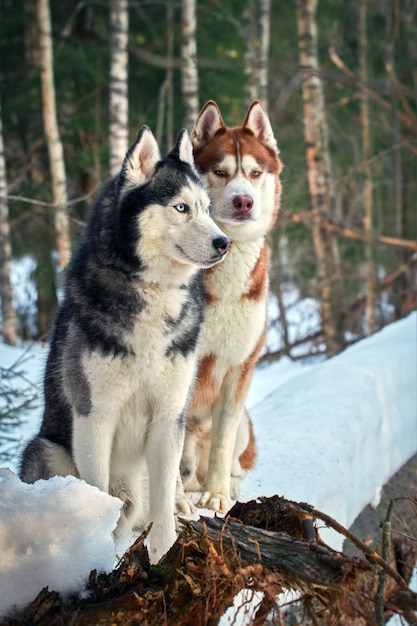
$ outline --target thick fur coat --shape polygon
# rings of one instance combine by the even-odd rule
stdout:
[[[203,491],[199,504],[225,513],[233,500],[238,497],[240,481],[255,462],[256,452],[252,426],[245,403],[254,368],[264,342],[267,322],[268,274],[268,236],[277,218],[281,189],[279,176],[281,168],[277,145],[268,116],[259,101],[254,101],[249,108],[241,127],[226,127],[216,102],[208,101],[201,111],[191,135],[196,164],[210,190],[212,197],[211,215],[216,223],[233,242],[225,263],[204,272],[204,285],[208,300],[199,349],[200,362],[196,384],[188,411],[185,444],[181,464],[181,474],[186,491]]]
[[[204,299],[199,268],[209,268],[224,258],[230,242],[209,216],[209,195],[194,167],[191,142],[186,131],[182,131],[173,151],[161,160],[156,142],[149,128],[144,125],[126,156],[120,174],[106,185],[92,212],[83,241],[69,268],[64,298],[56,318],[44,380],[45,410],[39,434],[27,446],[22,457],[21,478],[28,482],[57,475],[73,474],[104,491],[120,497],[125,502],[116,534],[129,534],[133,527],[153,522],[148,541],[151,560],[157,562],[175,540],[175,498],[184,433],[185,412],[196,369],[196,352],[204,306]],[[145,476],[149,478],[149,502],[142,491]]]

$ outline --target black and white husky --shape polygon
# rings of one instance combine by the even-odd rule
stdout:
[[[175,494],[184,434],[184,415],[196,369],[196,351],[204,304],[199,268],[208,268],[225,258],[230,242],[209,216],[209,196],[194,167],[191,144],[187,131],[182,131],[173,150],[161,161],[156,140],[148,127],[143,126],[126,156],[120,174],[107,184],[93,210],[81,245],[69,267],[65,294],[55,322],[44,380],[45,408],[40,433],[26,446],[21,463],[21,478],[28,483],[58,475],[74,474],[104,491],[123,498],[124,505],[117,531],[119,535],[128,533],[144,515],[141,489],[144,472],[150,477],[146,521],[152,523],[149,539],[151,562],[157,562],[175,540]]]

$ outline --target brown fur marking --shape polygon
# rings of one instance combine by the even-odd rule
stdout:
[[[281,169],[281,163],[274,152],[271,159],[271,151],[257,140],[251,131],[237,127],[229,128],[227,133],[223,129],[217,132],[213,138],[209,143],[194,149],[194,156],[195,162],[199,170],[204,174],[211,169],[215,169],[217,164],[220,163],[226,154],[233,155],[238,159],[237,150],[239,146],[240,155],[247,154],[251,154],[256,160],[262,168],[277,176]]]
[[[216,355],[211,353],[211,354],[204,356],[199,363],[197,378],[193,395],[193,399],[190,406],[190,411],[199,407],[200,406],[209,406],[213,405],[217,398],[219,393],[219,384],[214,378],[213,374],[217,359]]]
[[[234,403],[239,404],[243,396],[245,396],[253,376],[253,371],[257,361],[258,356],[263,346],[266,336],[267,328],[266,323],[264,329],[254,349],[244,363],[239,366],[239,370],[240,370],[234,397]]]
[[[203,280],[204,288],[205,292],[206,304],[209,305],[219,300],[219,298],[216,294],[213,288],[211,280],[213,273],[214,268],[210,268],[203,271]],[[215,273],[214,278],[215,280]]]
[[[261,250],[255,265],[252,270],[250,278],[251,282],[249,290],[240,297],[243,299],[259,301],[267,297],[266,296],[268,287],[268,267],[269,255],[267,243],[266,242]]]
[[[248,415],[249,433],[249,440],[248,444],[246,448],[239,457],[239,461],[242,468],[247,471],[252,469],[255,465],[257,454],[255,442],[255,439],[252,422]]]

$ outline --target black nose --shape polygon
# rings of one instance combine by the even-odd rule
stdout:
[[[221,236],[216,238],[213,240],[213,245],[216,250],[219,254],[225,254],[229,249],[231,244],[230,240],[226,237],[225,236]]]

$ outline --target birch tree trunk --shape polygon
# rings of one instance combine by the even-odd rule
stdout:
[[[283,256],[281,251],[282,239],[276,235],[271,242],[272,253],[271,255],[272,269],[270,281],[270,291],[277,299],[279,315],[279,323],[281,334],[282,353],[289,356],[291,348],[289,338],[289,332],[286,317],[286,312],[283,297],[282,288],[284,280],[283,265]]]
[[[304,123],[310,204],[311,213],[314,219],[313,240],[316,257],[321,300],[321,314],[327,355],[331,356],[341,351],[344,344],[343,339],[340,294],[340,275],[337,242],[321,225],[321,220],[329,217],[333,211],[333,195],[331,169],[328,142],[328,131],[324,100],[323,87],[319,72],[317,44],[316,0],[297,0],[296,7],[300,62],[305,73],[302,84]]]
[[[369,162],[371,152],[370,135],[369,100],[367,90],[364,88],[361,92],[361,115],[362,141],[362,156],[363,164],[362,169],[364,177],[363,202],[363,223],[365,238],[365,263],[366,285],[366,334],[371,335],[375,330],[375,288],[374,269],[372,236],[373,228],[373,187]],[[359,40],[360,74],[364,87],[367,84],[367,36],[366,32],[367,14],[367,0],[360,0],[359,9]]]
[[[128,27],[129,23],[128,6],[128,0],[109,0],[110,16],[110,74],[109,97],[109,110],[110,126],[109,131],[110,175],[114,176],[119,172],[128,148],[129,141],[128,132]]]
[[[401,138],[399,118],[399,97],[394,88],[391,93],[391,110],[392,148],[391,164],[392,170],[392,202],[395,218],[395,235],[398,239],[403,237],[403,228],[406,215],[403,211],[403,182],[402,159]],[[386,15],[387,41],[385,49],[385,68],[392,84],[396,83],[396,67],[394,50],[399,28],[399,16],[398,7],[391,0],[386,0],[385,7]],[[405,299],[403,295],[409,293],[410,287],[406,272],[396,280],[392,287],[392,297],[396,318],[399,319],[406,314]],[[397,254],[398,264],[407,263],[407,256],[400,250]],[[410,20],[406,18],[404,23],[408,24]]]
[[[243,26],[242,31],[246,48],[244,58],[244,71],[246,75],[245,90],[245,102],[247,107],[255,99],[261,99],[266,108],[268,108],[268,66],[270,35],[271,0],[248,0],[244,9],[242,17]]]
[[[184,124],[187,129],[191,130],[197,117],[199,110],[199,89],[197,59],[196,26],[196,4],[195,0],[182,0],[181,50],[182,63],[181,78],[182,94],[184,106]]]
[[[58,269],[62,270],[67,264],[71,255],[69,221],[67,209],[67,185],[63,149],[58,126],[56,110],[56,101],[53,71],[53,52],[49,0],[37,0],[37,11],[39,35],[43,121],[48,150],[52,181],[52,186],[54,209],[54,223],[58,255]]]
[[[268,109],[268,66],[269,54],[270,32],[271,0],[260,0],[259,7],[259,30],[260,34],[259,57],[259,73],[258,77],[259,85],[259,96],[266,108]]]
[[[170,66],[167,70],[166,80],[168,84],[167,93],[166,131],[166,152],[170,151],[174,146],[175,137],[174,132],[174,77],[173,68]],[[173,0],[167,0],[167,18],[168,34],[167,57],[169,61],[172,61],[174,53],[174,9]]]
[[[158,116],[156,138],[159,145],[161,146],[165,128],[166,148],[166,152],[170,151],[174,145],[174,92],[173,69],[172,63],[173,59],[174,29],[174,13],[173,0],[167,0],[166,14],[167,26],[167,52],[166,56],[167,62],[167,69],[165,78],[160,88],[159,95]]]
[[[243,13],[243,34],[245,41],[244,68],[244,72],[246,76],[245,87],[245,104],[247,108],[252,101],[260,97],[258,76],[256,40],[257,36],[255,14],[255,0],[247,0]]]
[[[3,137],[1,105],[0,99],[0,291],[2,322],[2,333],[4,342],[9,345],[16,345],[17,341],[16,326],[16,318],[13,306],[12,289],[10,279],[11,253],[11,249],[8,206],[7,195],[7,187],[6,168]]]

